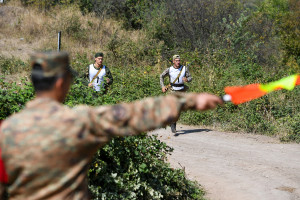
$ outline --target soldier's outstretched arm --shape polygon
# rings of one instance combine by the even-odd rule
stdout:
[[[205,93],[198,94],[194,93],[175,93],[170,95],[152,98],[147,98],[143,100],[130,103],[124,103],[111,106],[105,106],[93,108],[89,111],[92,131],[96,134],[105,135],[109,137],[114,136],[135,135],[145,131],[149,131],[158,128],[163,127],[175,121],[179,118],[181,111],[189,109],[199,110],[201,111],[215,108],[217,105],[222,103],[222,100],[217,96]]]

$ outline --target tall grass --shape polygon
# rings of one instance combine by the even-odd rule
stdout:
[[[33,44],[35,50],[57,50],[57,35],[60,30],[62,33],[62,50],[67,51],[74,57],[79,54],[85,54],[92,59],[94,53],[100,51],[104,52],[107,58],[107,62],[111,65],[135,65],[145,63],[153,63],[160,58],[154,50],[162,48],[163,43],[156,40],[147,38],[147,34],[142,30],[124,30],[119,22],[108,18],[96,16],[92,13],[83,15],[78,6],[74,5],[64,6],[58,6],[46,11],[41,11],[36,7],[32,6],[23,8],[18,5],[17,1],[10,1],[7,5],[2,7],[9,23],[0,23],[0,34],[7,39],[15,39],[19,43],[19,38],[23,38],[28,45]]]

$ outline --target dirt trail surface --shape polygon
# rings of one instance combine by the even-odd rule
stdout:
[[[188,178],[197,181],[203,186],[207,193],[206,198],[213,200],[300,200],[300,144],[284,144],[279,142],[278,139],[265,136],[249,134],[223,133],[197,127],[181,125],[177,125],[178,132],[177,135],[172,134],[169,128],[155,130],[149,134],[158,135],[158,139],[165,142],[175,149],[169,159],[172,167],[179,168],[184,168]]]

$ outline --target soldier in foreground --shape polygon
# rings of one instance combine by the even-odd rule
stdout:
[[[87,184],[87,171],[91,160],[96,151],[110,141],[112,137],[119,136],[137,135],[142,132],[165,126],[176,120],[179,116],[181,111],[189,109],[202,110],[212,109],[222,102],[220,98],[211,94],[177,93],[163,97],[149,98],[139,101],[108,106],[92,107],[84,105],[70,108],[62,104],[70,87],[72,79],[68,53],[38,53],[32,56],[32,80],[36,94],[36,98],[26,104],[26,108],[20,112],[13,115],[3,122],[1,129],[0,142],[0,147],[2,151],[2,156],[8,176],[8,191],[11,199],[73,199],[90,199]]]

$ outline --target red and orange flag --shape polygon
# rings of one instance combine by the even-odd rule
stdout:
[[[230,101],[236,105],[255,99],[267,94],[271,92],[277,90],[282,89],[293,90],[296,85],[300,85],[300,76],[299,74],[295,74],[270,83],[264,84],[252,84],[244,86],[235,86],[225,87],[225,91],[226,95],[223,96],[223,100],[226,101]]]

